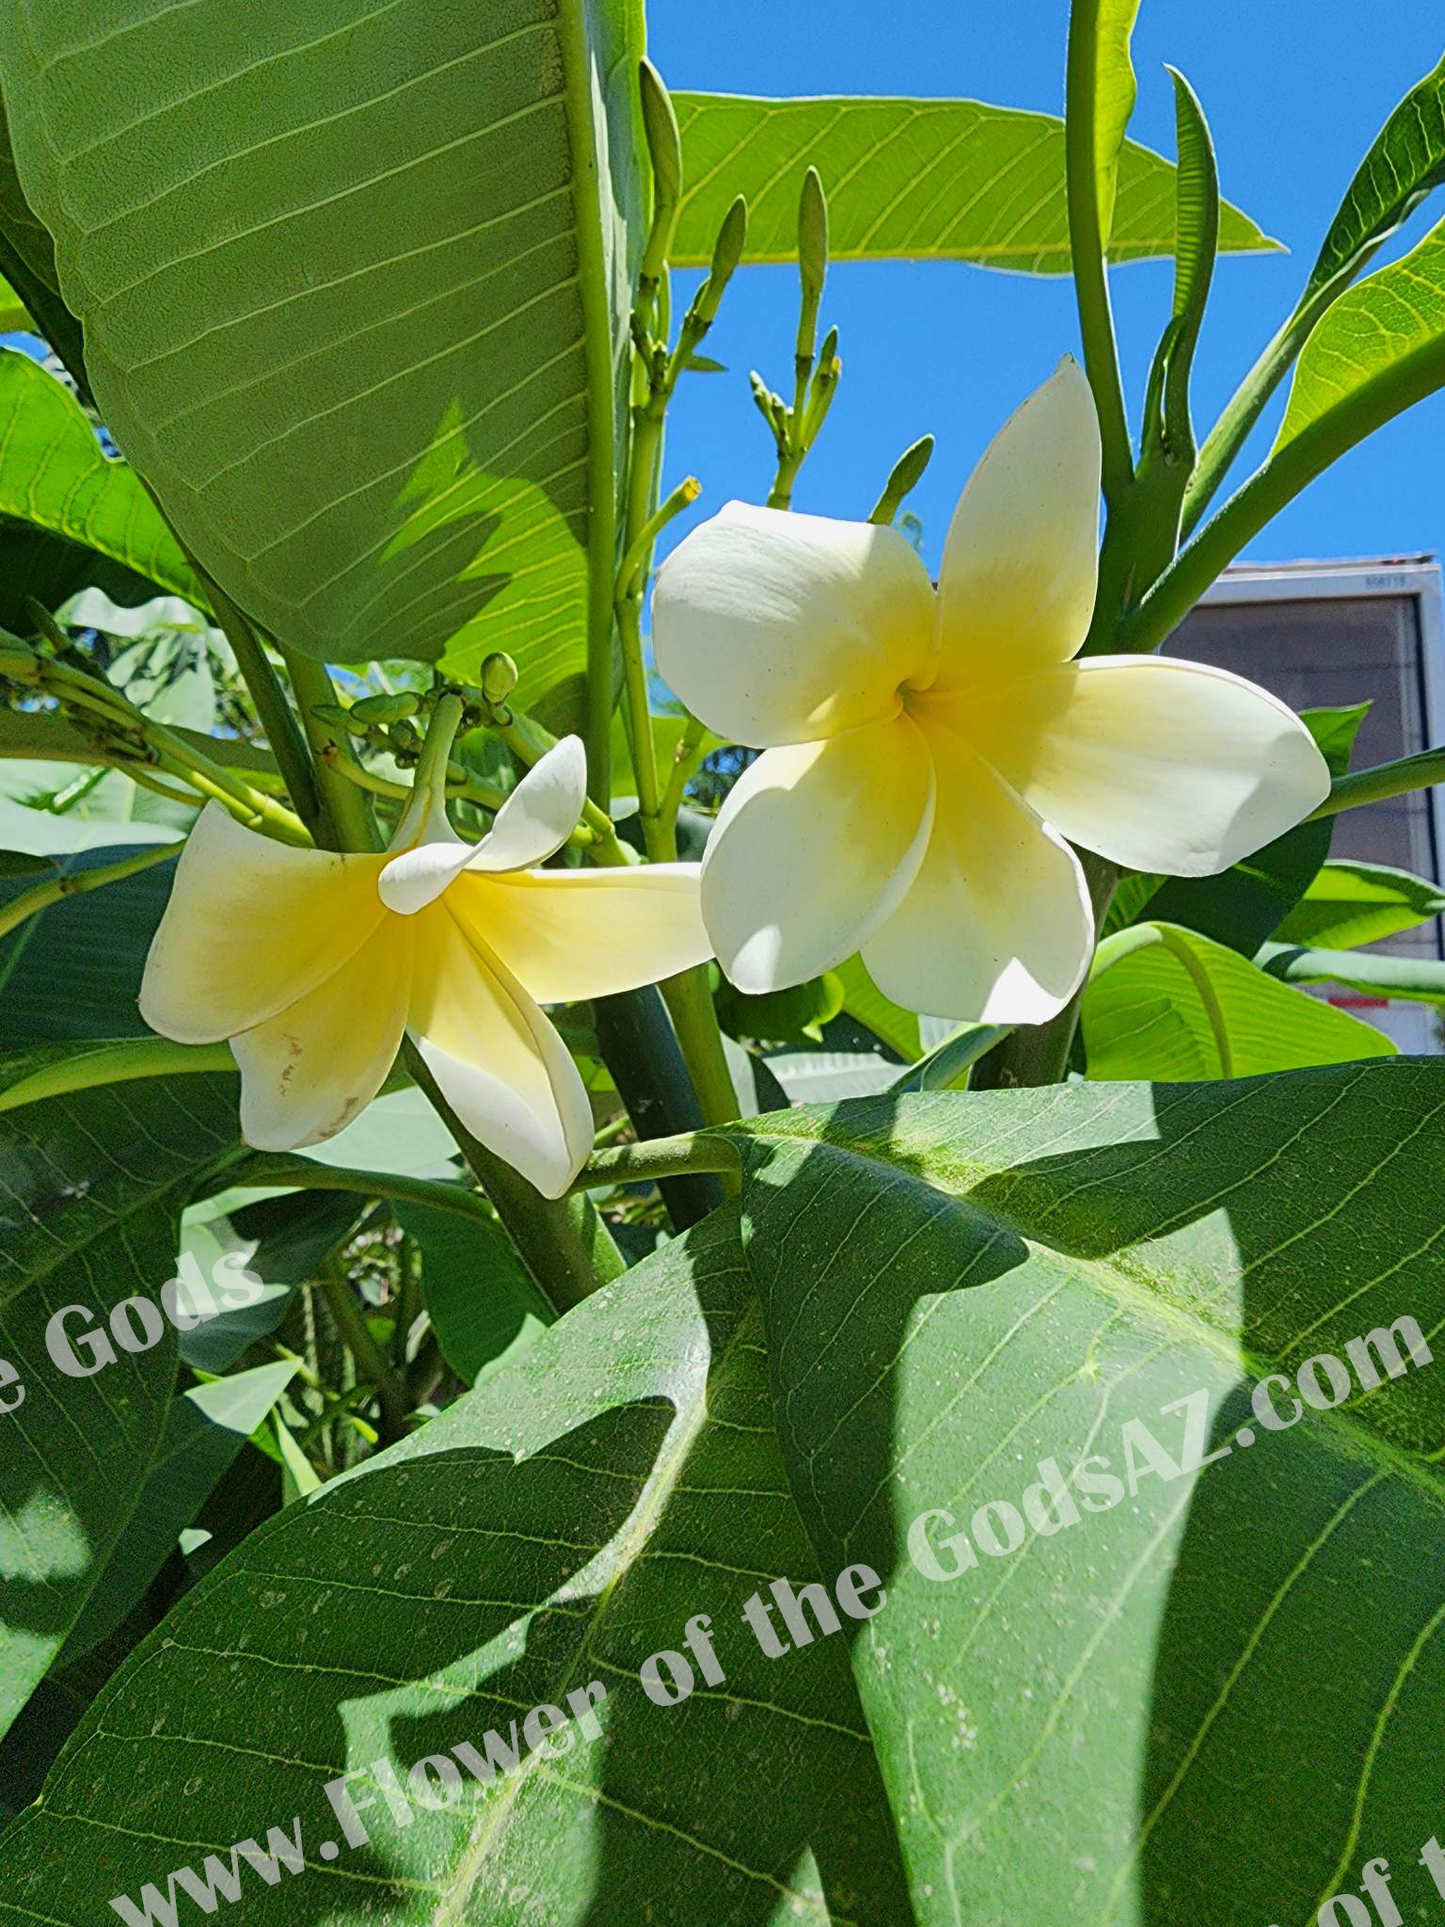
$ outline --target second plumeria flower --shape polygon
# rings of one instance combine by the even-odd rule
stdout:
[[[257,1149],[288,1150],[331,1137],[377,1094],[408,1032],[463,1127],[550,1197],[563,1193],[590,1153],[594,1125],[583,1081],[560,1036],[540,1007],[633,989],[690,967],[712,954],[699,915],[696,865],[585,870],[539,869],[573,833],[585,798],[585,758],[578,738],[562,740],[531,769],[496,814],[490,833],[471,845],[457,837],[446,818],[443,785],[459,701],[449,696],[441,702],[418,769],[414,793],[386,855],[340,854],[281,845],[242,827],[217,804],[207,805],[191,834],[146,965],[140,1001],[145,1020],[164,1036],[194,1044],[228,1039],[242,1075],[241,1134]]]
[[[1089,890],[1070,841],[1131,869],[1194,877],[1222,871],[1293,825],[1325,798],[1330,776],[1312,737],[1294,713],[1263,689],[1218,668],[1153,656],[1076,656],[1089,628],[1096,592],[1100,443],[1090,388],[1072,358],[1012,416],[990,446],[957,503],[936,591],[916,551],[895,529],[731,504],[684,540],[660,571],[653,612],[658,670],[705,725],[763,753],[731,790],[702,863],[702,913],[724,971],[742,991],[771,992],[815,976],[858,951],[881,990],[907,1008],[959,1019],[1038,1024],[1060,1011],[1084,979],[1095,940]]]

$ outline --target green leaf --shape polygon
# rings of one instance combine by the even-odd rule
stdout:
[[[1369,996],[1433,1004],[1445,1004],[1445,963],[1438,959],[1374,954],[1354,951],[1271,943],[1263,946],[1258,960],[1260,968],[1271,976],[1289,984],[1336,983]]]
[[[792,1104],[816,1104],[866,1096],[891,1088],[898,1075],[898,1064],[878,1053],[836,1050],[806,1051],[782,1050],[765,1056],[767,1067]]]
[[[673,251],[675,265],[706,266],[726,209],[738,193],[748,197],[747,262],[795,260],[798,191],[807,165],[816,165],[827,191],[831,259],[939,258],[1016,271],[1063,274],[1071,269],[1064,178],[1064,129],[1059,118],[966,100],[878,98],[797,100],[675,92],[673,99],[683,133],[685,189]],[[1110,255],[1114,262],[1171,255],[1175,247],[1174,168],[1163,157],[1127,141],[1120,156]],[[1247,216],[1226,203],[1221,210],[1220,250],[1251,252],[1278,248]]]
[[[522,670],[517,700],[528,707],[584,665],[589,623],[610,612],[626,315],[616,290],[629,279],[637,189],[633,124],[641,25],[629,0],[538,11],[526,0],[459,8],[412,0],[358,8],[354,0],[264,1],[238,15],[230,0],[189,0],[183,10],[120,0],[97,33],[90,0],[56,0],[33,22],[11,10],[0,25],[0,67],[20,180],[53,238],[60,290],[84,327],[87,364],[102,417],[155,490],[186,545],[259,627],[301,652],[332,661],[445,657],[450,672],[466,675],[489,650],[506,648]]]
[[[502,1227],[425,1205],[407,1203],[394,1206],[397,1222],[420,1246],[423,1264],[423,1287],[428,1314],[446,1363],[470,1385],[505,1365],[554,1321],[554,1313],[532,1279]]]
[[[50,236],[26,198],[17,173],[4,103],[0,100],[0,267],[34,320],[17,326],[32,326],[49,343],[84,393],[88,391],[81,326],[61,298],[56,277],[54,251]]]
[[[245,1189],[227,1191],[222,1201],[232,1204],[229,1212],[217,1213],[215,1197],[184,1214],[179,1271],[186,1277],[188,1259],[219,1287],[242,1267],[260,1281],[260,1292],[248,1302],[233,1301],[192,1329],[178,1335],[179,1358],[193,1369],[214,1374],[227,1371],[250,1345],[270,1335],[281,1323],[297,1288],[352,1229],[361,1209],[361,1199],[341,1192],[285,1193],[271,1197]],[[233,1174],[238,1181],[244,1176],[244,1163]]]
[[[836,974],[844,985],[844,1008],[848,1015],[878,1038],[901,1061],[914,1062],[923,1052],[918,1015],[895,1004],[880,991],[869,976],[860,956],[856,954],[837,967]]]
[[[1398,229],[1423,199],[1445,179],[1445,64],[1445,59],[1401,99],[1361,162],[1329,230],[1302,297],[1301,308],[1329,285],[1353,276],[1376,249]]]
[[[1114,215],[1120,158],[1137,94],[1137,83],[1130,56],[1130,40],[1141,0],[1092,0],[1094,19],[1095,104],[1094,115],[1095,173],[1101,239],[1107,249]]]
[[[553,1927],[662,1918],[767,1927],[904,1921],[910,1916],[894,1839],[842,1640],[822,1639],[784,1667],[766,1659],[740,1617],[744,1599],[781,1573],[797,1585],[820,1577],[789,1493],[773,1430],[759,1315],[740,1257],[736,1212],[728,1208],[584,1303],[471,1394],[390,1451],[262,1527],[181,1602],[85,1717],[50,1777],[45,1796],[7,1829],[0,1905],[79,1921],[166,1879],[174,1865],[299,1814],[308,1870],[272,1892],[243,1872],[247,1919],[432,1927],[446,1919],[509,1927],[544,1916]],[[470,1781],[460,1803],[398,1828],[380,1805],[365,1810],[371,1839],[327,1863],[314,1849],[341,1836],[323,1782],[385,1755],[403,1780],[415,1760],[512,1731],[524,1761],[483,1796]],[[638,1668],[660,1648],[681,1649],[688,1620],[707,1614],[723,1679],[669,1709],[648,1702]],[[565,1757],[529,1755],[522,1726],[528,1710],[596,1683],[600,1740],[573,1729]],[[76,1852],[73,1812],[104,1830],[105,1853]]]
[[[821,1027],[837,1016],[844,1006],[845,990],[841,976],[831,971],[793,987],[767,994],[751,995],[740,992],[723,977],[714,997],[719,1023],[732,1037],[763,1043],[821,1042]]]
[[[176,1550],[181,1531],[192,1525],[208,1497],[256,1427],[261,1424],[294,1375],[296,1364],[282,1361],[198,1385],[171,1400],[161,1440],[136,1507],[65,1646],[59,1663],[70,1665],[117,1628],[143,1597],[148,1586]]]
[[[193,602],[205,598],[178,544],[134,472],[124,461],[105,455],[85,411],[62,383],[21,350],[0,348],[0,513],[106,558]]]
[[[112,1344],[106,1322],[119,1302],[136,1294],[155,1302],[172,1273],[180,1211],[201,1180],[240,1156],[232,1079],[155,1080],[45,1100],[0,1116],[0,1159],[8,1189],[6,1238],[0,1249],[0,1356],[13,1366],[26,1393],[18,1408],[0,1413],[0,1562],[7,1580],[0,1617],[0,1731],[10,1723],[64,1641],[139,1502],[163,1434],[175,1371],[176,1331],[164,1315],[156,1342],[137,1353]],[[92,1376],[67,1376],[46,1345],[51,1318],[71,1304],[90,1311],[65,1321],[82,1367],[96,1357],[81,1335],[96,1328],[115,1358]]]
[[[1445,913],[1445,891],[1434,882],[1396,868],[1350,860],[1327,861],[1305,889],[1304,895],[1274,933],[1280,942],[1343,950],[1383,940]]]
[[[19,877],[32,877],[40,875],[55,875],[56,863],[48,856],[34,855],[24,851],[10,850],[0,850],[0,878]]]
[[[174,865],[160,862],[130,877],[66,898],[25,920],[0,941],[0,1034],[10,1043],[150,1037],[136,1003],[146,954],[170,892]],[[72,853],[59,858],[59,867],[66,873],[112,862],[142,846],[137,825],[108,825],[106,835],[125,839],[95,850],[73,852],[83,826],[0,802],[0,823],[7,831],[18,815],[61,830],[72,844]],[[0,902],[26,888],[24,879],[0,885]],[[175,831],[152,825],[153,840],[173,838]]]
[[[1445,1141],[1445,1065],[1418,1060],[1180,1089],[1078,1087],[892,1100],[768,1117],[742,1128],[747,1261],[763,1305],[779,1429],[792,1486],[826,1573],[865,1562],[888,1586],[884,1609],[857,1632],[852,1659],[908,1864],[918,1927],[984,1922],[1234,1927],[1313,1921],[1321,1896],[1355,1890],[1364,1857],[1389,1857],[1400,1907],[1430,1905],[1416,1857],[1441,1820],[1432,1761],[1445,1702],[1445,1466],[1439,1354],[1367,1389],[1359,1372],[1336,1410],[1303,1409],[1292,1430],[1265,1431],[1249,1407],[1253,1384],[1323,1353],[1346,1362],[1353,1342],[1410,1314],[1435,1347],[1445,1311],[1438,1200]],[[1062,1529],[991,1557],[1014,1534],[990,1501],[1018,1510],[1050,1458],[1066,1480],[1093,1454],[1121,1484]],[[1205,1419],[1203,1451],[1229,1453],[1191,1477],[1153,1476],[1123,1426],[1141,1422],[1179,1467],[1191,1412]],[[923,1527],[935,1544],[961,1531],[974,1562],[952,1579],[929,1578],[908,1552],[910,1526],[936,1507]],[[1289,1389],[1272,1386],[1282,1419],[1293,1410]]]
[[[1287,450],[1313,474],[1403,410],[1437,389],[1445,380],[1445,222],[1431,230],[1409,255],[1377,271],[1335,301],[1307,338],[1298,361],[1284,417],[1270,457],[1270,466]]]
[[[289,1505],[298,1499],[307,1497],[319,1489],[321,1480],[279,1412],[272,1412],[269,1427],[274,1436],[282,1467],[283,1505]]]
[[[1192,1081],[1253,1075],[1395,1053],[1394,1042],[1377,1029],[1306,994],[1289,990],[1232,950],[1177,926],[1150,922],[1101,943],[1080,1009],[1090,1079],[1110,1081],[1145,1079]]]
[[[418,1177],[454,1178],[459,1153],[451,1132],[421,1091],[411,1086],[376,1097],[345,1129],[323,1142],[306,1147],[301,1155],[319,1164]]]

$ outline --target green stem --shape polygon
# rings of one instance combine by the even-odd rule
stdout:
[[[705,727],[696,717],[689,716],[675,752],[674,762],[659,808],[659,821],[668,840],[668,847],[676,852],[676,822],[688,783],[706,758]]]
[[[336,693],[325,665],[278,644],[278,652],[285,666],[300,711],[302,728],[311,751],[322,810],[318,843],[334,850],[368,852],[376,850],[378,839],[372,811],[362,789],[342,775],[335,763],[350,757],[349,744],[340,743],[331,727],[313,713],[317,706],[336,705]]]
[[[1207,437],[1185,493],[1183,531],[1186,537],[1194,530],[1259,417],[1321,317],[1359,273],[1375,250],[1370,249],[1307,299],[1299,303],[1261,353]]]
[[[231,647],[297,814],[314,838],[323,813],[316,773],[308,745],[294,711],[258,637],[244,614],[212,580],[202,572],[200,576],[217,620]]]
[[[174,1043],[153,1035],[93,1045],[70,1045],[56,1061],[41,1064],[0,1091],[0,1113],[53,1096],[156,1076],[235,1073],[235,1063],[228,1043],[200,1046]]]
[[[570,147],[577,283],[583,314],[583,352],[586,368],[588,493],[589,505],[587,539],[588,633],[584,732],[589,796],[605,810],[610,798],[610,741],[613,700],[613,606],[617,537],[615,501],[620,451],[615,409],[616,377],[613,354],[612,269],[604,236],[611,232],[604,203],[594,102],[594,67],[587,14],[583,8],[563,5],[556,11],[557,32],[562,42],[563,105]]]
[[[150,735],[157,767],[184,780],[205,799],[217,801],[248,828],[268,831],[283,842],[312,848],[312,837],[294,812],[192,751],[182,755],[162,745],[166,740],[163,732],[153,731]]]
[[[401,1437],[406,1428],[407,1408],[404,1388],[393,1372],[389,1362],[367,1327],[351,1285],[334,1258],[328,1258],[319,1269],[318,1276],[335,1324],[360,1373],[370,1380],[376,1392],[383,1416],[383,1433],[389,1440]]]
[[[719,1127],[737,1119],[738,1111],[737,1097],[724,1050],[709,983],[707,966],[702,964],[662,982],[659,987],[669,1009],[706,1124]]]
[[[1096,0],[1073,0],[1070,16],[1066,78],[1066,188],[1072,265],[1085,365],[1098,413],[1103,453],[1103,490],[1110,507],[1122,497],[1132,478],[1133,465],[1107,281],[1106,259],[1098,201],[1096,170],[1097,55]]]
[[[21,893],[0,907],[0,939],[25,920],[69,896],[80,894],[132,876],[163,861],[172,860],[179,855],[180,844],[164,844],[111,864],[67,873],[45,881]]]
[[[1445,340],[1440,340],[1381,371],[1363,388],[1345,396],[1277,449],[1183,550],[1142,601],[1121,623],[1117,648],[1140,652],[1156,648],[1177,626],[1242,548],[1314,478],[1386,421],[1436,391],[1445,377]]]
[[[213,797],[250,824],[264,824],[284,840],[308,845],[312,839],[298,816],[221,765],[198,746],[196,736],[185,737],[144,714],[108,682],[54,660],[36,658],[23,679],[67,707],[95,715],[108,729],[142,744],[158,765],[178,775],[208,797]],[[14,664],[0,656],[0,672],[16,678]]]
[[[606,1227],[591,1209],[580,1213],[574,1201],[544,1199],[529,1182],[470,1135],[451,1109],[411,1039],[402,1046],[409,1073],[446,1122],[545,1299],[560,1316],[627,1269]]]
[[[596,1154],[574,1182],[573,1190],[580,1191],[608,1188],[624,1183],[649,1182],[685,1174],[716,1173],[738,1180],[741,1166],[737,1150],[727,1139],[704,1131],[617,1147]]]
[[[1306,820],[1311,821],[1332,816],[1347,810],[1385,800],[1445,781],[1445,747],[1437,747],[1401,759],[1336,778],[1327,797]]]
[[[351,1192],[363,1197],[417,1203],[491,1225],[495,1219],[485,1200],[477,1193],[460,1184],[405,1175],[329,1165],[305,1157],[286,1154],[253,1154],[240,1169],[223,1172],[223,1188],[268,1188],[278,1185],[317,1190]]]
[[[625,556],[615,587],[614,607],[622,664],[629,739],[645,844],[654,861],[658,811],[658,783],[641,630],[641,617],[653,549],[647,533],[655,520],[653,513],[668,392],[665,385],[633,412],[633,432],[623,533]]]

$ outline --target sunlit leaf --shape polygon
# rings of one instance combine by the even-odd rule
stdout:
[[[685,187],[673,257],[680,265],[706,264],[727,207],[739,192],[748,197],[747,261],[795,259],[798,191],[807,165],[817,166],[828,194],[830,253],[834,259],[941,258],[1018,271],[1061,274],[1070,270],[1061,119],[964,100],[836,98],[794,100],[683,93],[673,95],[683,136]],[[1175,244],[1174,169],[1168,160],[1127,141],[1120,157],[1110,256],[1118,261],[1171,255]],[[1249,217],[1226,203],[1221,209],[1220,248],[1231,253],[1277,248]]]
[[[1320,1000],[1288,989],[1231,949],[1177,926],[1149,922],[1104,942],[1081,1004],[1081,1023],[1091,1079],[1189,1081],[1253,1075],[1395,1053],[1395,1044],[1379,1030]]]
[[[352,0],[260,1],[238,13],[229,0],[189,0],[184,9],[120,0],[98,32],[90,0],[57,0],[34,18],[9,8],[0,24],[0,65],[20,182],[53,239],[59,289],[84,326],[87,365],[102,418],[155,489],[189,548],[259,625],[299,650],[330,660],[442,656],[463,675],[486,649],[507,648],[523,671],[517,699],[528,706],[582,667],[589,623],[587,554],[611,571],[623,317],[614,300],[636,196],[630,118],[640,28],[624,0],[542,16],[525,0],[468,9],[404,0],[358,10]]]
[[[1429,1905],[1417,1853],[1440,1824],[1433,1760],[1445,1694],[1445,1441],[1437,1334],[1445,1318],[1438,1175],[1445,1156],[1445,1066],[1403,1061],[1188,1088],[1089,1087],[883,1100],[759,1119],[742,1128],[748,1271],[762,1298],[779,1432],[792,1486],[826,1572],[864,1562],[888,1588],[882,1611],[846,1634],[908,1866],[918,1927],[968,1922],[1237,1927],[1314,1920],[1320,1896],[1354,1891],[1366,1855],[1390,1860],[1400,1901]],[[1328,1409],[1308,1409],[1285,1380],[1322,1353],[1340,1362],[1345,1389],[1315,1367]],[[1268,1431],[1251,1409],[1251,1388],[1271,1371],[1286,1375],[1267,1389],[1289,1431]],[[1150,1470],[1142,1423],[1170,1470],[1187,1464],[1191,1422],[1205,1466],[1172,1479]],[[945,1578],[929,1575],[911,1554],[909,1529],[923,1522]],[[1040,1461],[1054,1460],[1078,1518],[1048,1504]],[[1422,1359],[1396,1323],[1405,1313],[1429,1339]]]
[[[1274,934],[1281,942],[1325,948],[1343,949],[1378,942],[1445,913],[1445,893],[1437,883],[1396,868],[1344,859],[1326,862],[1311,881],[1303,896]]]

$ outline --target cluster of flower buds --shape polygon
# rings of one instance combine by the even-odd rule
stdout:
[[[312,714],[330,728],[345,730],[349,735],[389,754],[402,769],[415,767],[420,757],[428,719],[441,697],[458,696],[463,703],[462,728],[508,728],[514,719],[506,706],[519,678],[516,662],[503,652],[493,652],[482,661],[477,685],[441,682],[429,690],[371,694],[348,704],[315,704]],[[454,761],[448,765],[448,782],[466,783],[467,771]]]

